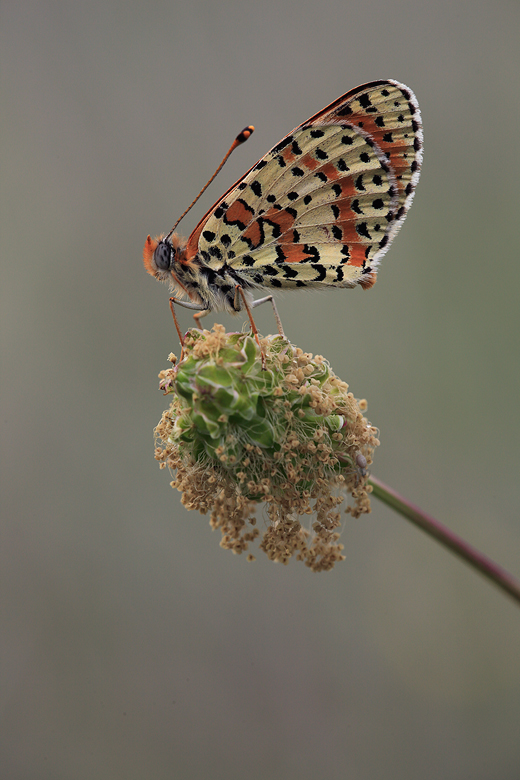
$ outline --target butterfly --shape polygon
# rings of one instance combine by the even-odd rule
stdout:
[[[170,299],[174,317],[173,302],[198,311],[195,320],[210,312],[246,310],[256,333],[250,309],[270,299],[272,303],[281,335],[283,331],[271,295],[255,300],[252,291],[320,287],[373,287],[379,264],[406,217],[420,175],[423,141],[421,117],[415,93],[394,79],[369,82],[348,92],[290,132],[263,157],[210,208],[186,241],[173,232],[155,239],[147,237],[143,254],[145,269],[158,280],[168,282],[176,296]],[[248,139],[254,129],[251,125],[239,134],[215,175],[234,148]]]

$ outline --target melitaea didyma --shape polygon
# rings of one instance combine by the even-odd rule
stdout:
[[[169,282],[176,294],[191,301],[171,300],[198,311],[196,319],[211,311],[239,312],[244,306],[248,310],[266,299],[254,301],[251,291],[308,287],[361,287],[368,290],[375,282],[378,265],[402,224],[409,209],[420,174],[423,136],[419,107],[413,91],[394,80],[374,81],[351,90],[295,129],[264,156],[209,209],[187,241],[172,233],[153,241],[149,235],[144,248],[144,263],[148,272],[161,281]],[[254,128],[248,127],[238,136],[231,149],[248,138]]]

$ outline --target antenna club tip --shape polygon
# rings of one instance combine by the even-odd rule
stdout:
[[[195,199],[177,221],[172,229],[163,240],[169,239],[176,227],[197,201],[222,168],[228,158],[235,149],[249,138],[254,131],[254,126],[249,125],[240,132],[235,139],[216,171]]]
[[[251,136],[254,131],[254,126],[249,125],[240,132],[234,141],[238,144],[244,143]]]

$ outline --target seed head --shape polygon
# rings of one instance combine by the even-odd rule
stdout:
[[[338,560],[343,560],[338,507],[347,493],[351,500],[345,511],[356,517],[370,511],[367,465],[371,463],[374,449],[379,443],[376,430],[363,415],[367,401],[357,402],[346,383],[337,378],[324,358],[306,353],[279,335],[260,339],[267,369],[263,370],[258,347],[251,335],[227,332],[217,324],[212,331],[191,330],[186,335],[181,363],[160,373],[160,386],[172,399],[156,430],[156,459],[174,475],[171,485],[182,493],[182,504],[210,516],[211,527],[221,529],[221,546],[236,553],[247,551],[251,542],[261,535],[254,516],[259,503],[264,505],[267,518],[259,548],[272,560],[287,563],[294,556],[315,571],[330,570]],[[315,520],[309,528],[302,525],[301,517],[315,514]]]

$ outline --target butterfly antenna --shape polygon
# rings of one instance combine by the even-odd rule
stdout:
[[[220,171],[233,151],[248,139],[254,131],[254,126],[250,125],[243,129],[237,136],[220,164],[212,176],[193,201],[183,213],[168,234],[163,240],[168,240],[179,223],[195,204]]]

